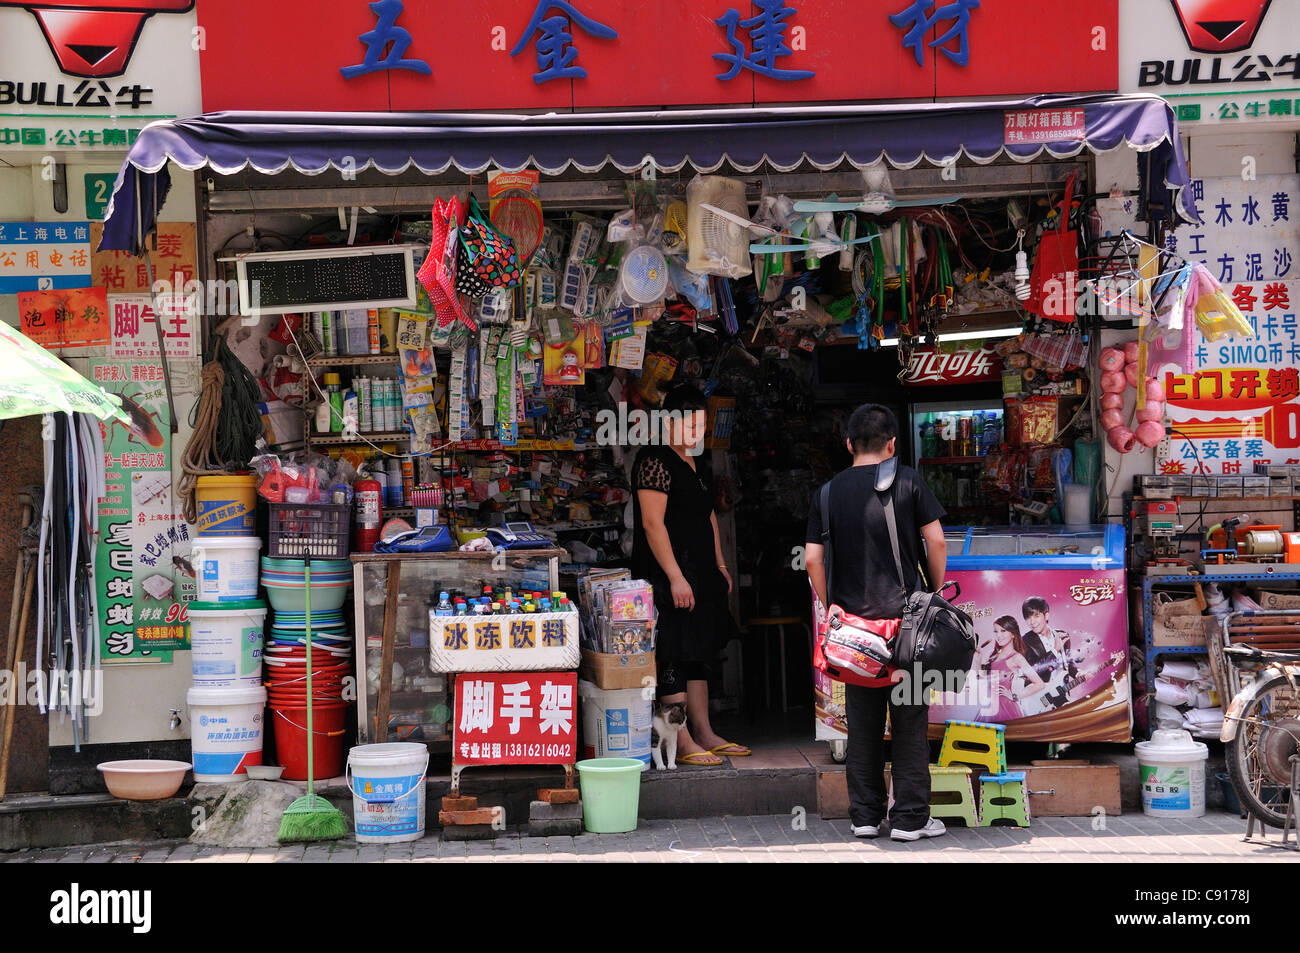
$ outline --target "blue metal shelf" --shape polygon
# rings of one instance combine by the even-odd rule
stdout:
[[[1300,583],[1300,570],[1277,572],[1271,565],[1265,569],[1250,572],[1185,575],[1179,574],[1144,576],[1142,582],[1142,609],[1146,668],[1148,736],[1154,720],[1154,699],[1155,659],[1162,655],[1194,655],[1207,654],[1206,646],[1153,646],[1152,591],[1156,586],[1192,589],[1195,583],[1244,582],[1279,582]],[[1229,699],[1221,699],[1225,707]]]

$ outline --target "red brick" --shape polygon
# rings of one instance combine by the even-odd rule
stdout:
[[[538,800],[553,804],[564,804],[579,803],[580,795],[578,788],[543,788],[538,790]]]
[[[444,796],[442,799],[442,811],[471,811],[478,809],[478,801],[477,797],[456,797]]]
[[[438,816],[441,826],[490,825],[499,817],[499,809],[494,807],[462,811],[441,811]]]

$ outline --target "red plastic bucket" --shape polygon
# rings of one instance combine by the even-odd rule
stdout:
[[[345,765],[344,733],[347,704],[341,703],[313,703],[313,743],[314,775],[317,780],[342,776]],[[282,777],[291,780],[305,780],[307,776],[307,711],[305,705],[283,706],[271,704],[277,759],[284,768]]]

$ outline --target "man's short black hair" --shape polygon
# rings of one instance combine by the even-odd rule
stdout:
[[[846,429],[846,436],[852,447],[855,454],[870,453],[878,453],[884,450],[889,441],[898,436],[898,425],[896,416],[889,408],[879,404],[864,404],[855,409],[848,421]]]
[[[690,412],[708,409],[708,400],[700,390],[692,385],[684,383],[674,387],[667,393],[661,409],[668,411],[681,411]]]
[[[1032,613],[1036,612],[1040,612],[1045,615],[1049,613],[1050,609],[1049,603],[1043,597],[1030,597],[1023,602],[1022,609],[1022,616],[1027,620]]]

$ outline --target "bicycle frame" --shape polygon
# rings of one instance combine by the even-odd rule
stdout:
[[[1287,677],[1293,691],[1300,691],[1300,661],[1294,660],[1293,653],[1272,652],[1251,646],[1251,653],[1233,651],[1230,627],[1234,620],[1243,619],[1288,617],[1294,621],[1300,614],[1298,610],[1248,610],[1228,613],[1222,620],[1223,641],[1230,688],[1234,694],[1225,713],[1220,740],[1226,743],[1235,738],[1242,723],[1240,714],[1256,696],[1260,688],[1276,674]],[[1238,672],[1242,661],[1258,660],[1263,663],[1251,684],[1241,688]],[[1296,627],[1300,634],[1300,624]]]

